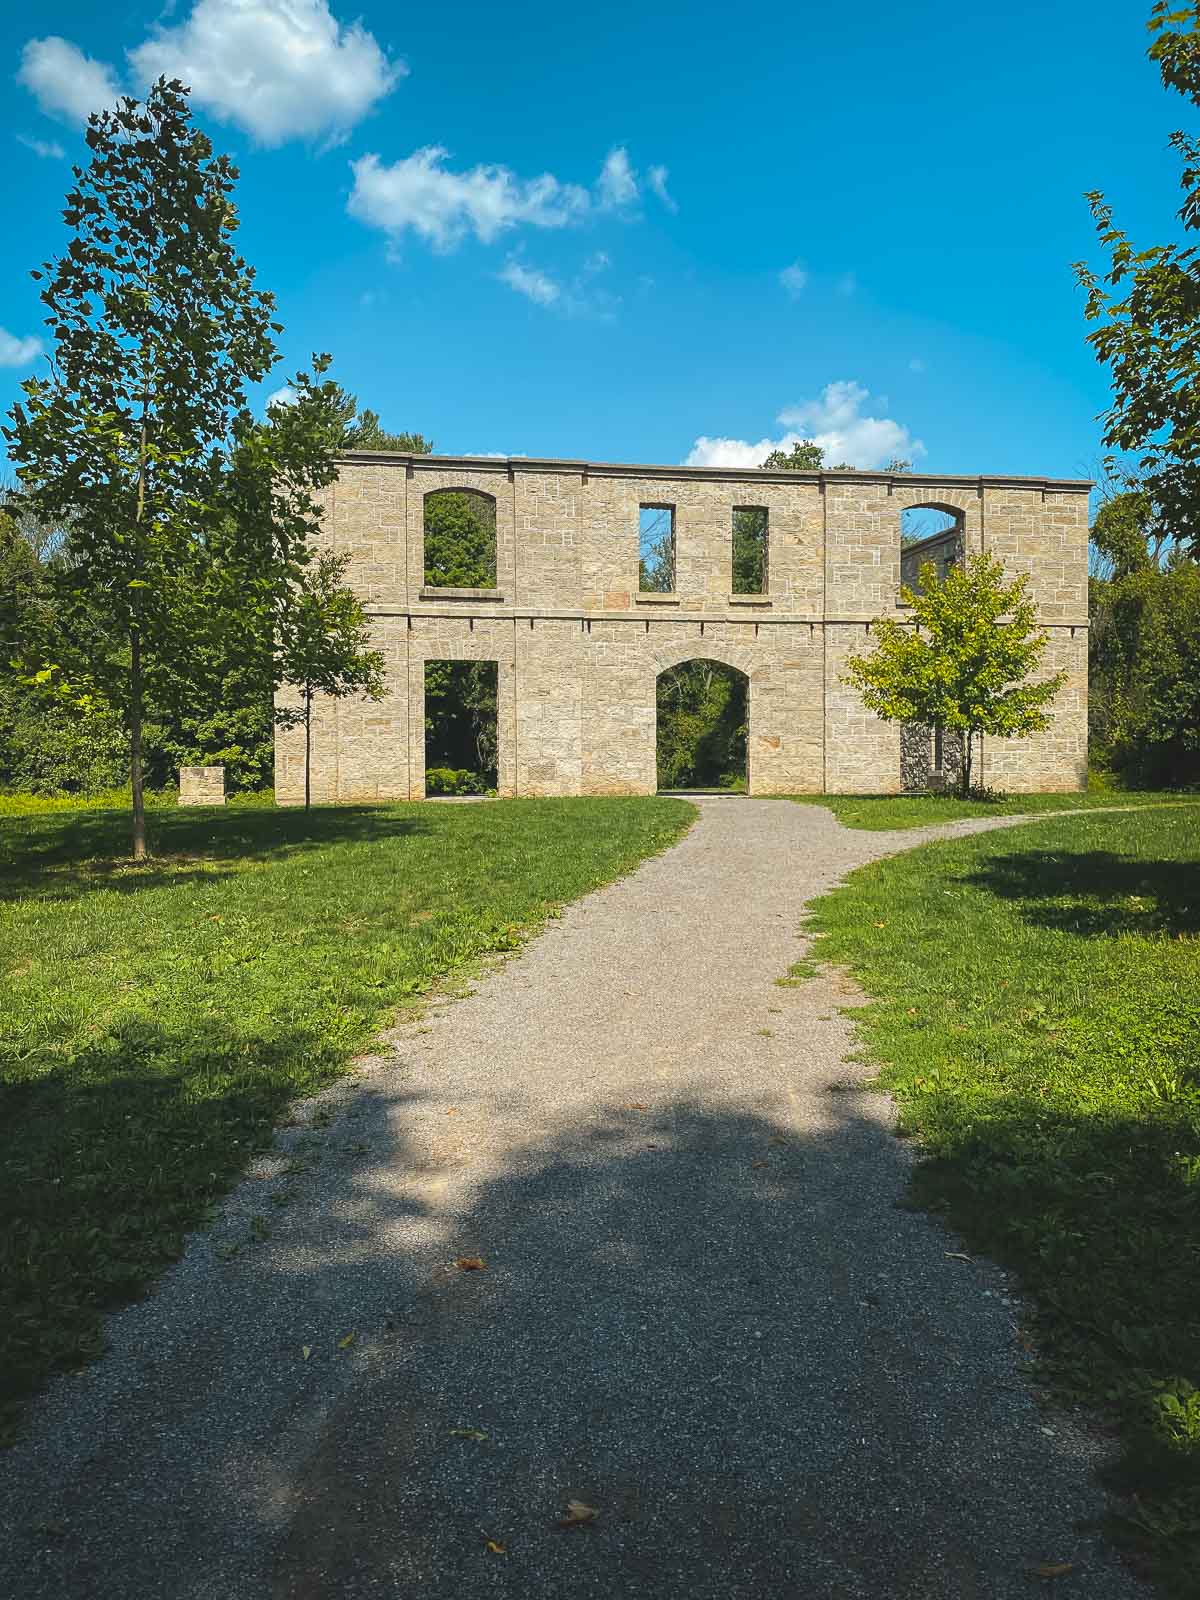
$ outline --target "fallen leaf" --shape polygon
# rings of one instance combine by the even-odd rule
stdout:
[[[484,1432],[471,1428],[457,1428],[450,1430],[451,1436],[468,1439],[478,1442],[486,1441],[488,1435]]]
[[[568,1527],[584,1525],[593,1522],[599,1515],[598,1509],[578,1500],[571,1499],[567,1503],[567,1515],[559,1520],[559,1527]]]
[[[485,1260],[481,1257],[462,1257],[456,1258],[455,1264],[461,1271],[482,1271],[487,1270]]]
[[[788,1144],[788,1140],[785,1136],[779,1135],[770,1137],[768,1143],[773,1146],[781,1146]]]
[[[451,1107],[447,1109],[446,1115],[453,1116],[458,1114],[458,1107]]]
[[[767,1168],[769,1165],[768,1161],[764,1160],[759,1160],[751,1163],[752,1169],[758,1169]]]
[[[1047,1579],[1051,1579],[1067,1575],[1075,1569],[1075,1562],[1059,1562],[1057,1563],[1045,1563],[1040,1565],[1035,1569],[1038,1576]]]
[[[884,929],[887,925],[887,921],[874,921],[873,926],[878,929]]]
[[[503,1544],[494,1540],[488,1539],[486,1542],[486,1549],[493,1554],[503,1554],[507,1553],[507,1547]]]
[[[312,1347],[306,1344],[302,1346],[302,1358],[306,1361],[310,1358],[312,1351]]]
[[[960,1252],[945,1252],[946,1259],[951,1259],[958,1260],[970,1263],[974,1259],[967,1254]]]
[[[632,1102],[626,1104],[623,1108],[629,1111],[643,1112],[649,1109],[647,1103],[637,1102]]]
[[[352,1331],[338,1341],[338,1349],[348,1349],[354,1342],[356,1338],[356,1331]]]

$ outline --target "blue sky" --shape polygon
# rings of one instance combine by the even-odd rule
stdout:
[[[1140,243],[1170,236],[1177,199],[1166,135],[1188,117],[1146,60],[1145,5],[1032,3],[799,6],[767,16],[703,4],[417,8],[320,0],[179,0],[167,5],[4,7],[5,226],[0,237],[0,406],[34,367],[42,314],[28,270],[64,244],[60,210],[87,108],[163,69],[191,82],[198,118],[240,165],[241,248],[278,299],[285,330],[278,382],[314,348],[333,352],[336,376],[391,427],[423,431],[440,450],[633,461],[748,463],[785,436],[813,434],[862,467],[909,454],[921,470],[1086,475],[1096,465],[1107,380],[1089,352],[1071,261],[1096,253],[1083,191],[1103,187]]]

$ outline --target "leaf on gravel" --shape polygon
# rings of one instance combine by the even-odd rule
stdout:
[[[354,1342],[356,1338],[356,1331],[352,1331],[338,1341],[338,1349],[348,1349]]]
[[[770,1163],[766,1160],[758,1160],[751,1163],[752,1169],[758,1169],[767,1168]]]
[[[455,1428],[450,1430],[451,1436],[467,1439],[478,1442],[486,1441],[488,1436],[485,1432],[472,1428]]]
[[[1075,1570],[1075,1563],[1071,1562],[1058,1562],[1040,1564],[1036,1569],[1036,1575],[1045,1579],[1051,1579],[1064,1576]]]
[[[630,1102],[625,1105],[623,1109],[630,1111],[643,1112],[649,1109],[648,1104],[641,1102]]]
[[[969,1255],[962,1252],[945,1252],[946,1259],[951,1259],[958,1260],[970,1263],[974,1259]]]
[[[312,1347],[306,1344],[301,1347],[302,1357],[306,1362],[311,1357],[312,1351]]]
[[[594,1521],[599,1516],[599,1510],[581,1501],[573,1499],[567,1502],[567,1513],[559,1522],[559,1526],[564,1528],[585,1525]]]
[[[490,1539],[486,1539],[486,1549],[491,1553],[499,1555],[507,1553],[507,1548],[503,1543]]]
[[[454,1265],[463,1271],[484,1271],[488,1268],[483,1257],[464,1257],[456,1258]]]

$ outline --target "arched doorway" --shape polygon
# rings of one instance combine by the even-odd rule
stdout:
[[[749,788],[748,746],[749,680],[746,672],[711,658],[697,658],[667,667],[656,678],[656,756],[658,789],[747,792]]]

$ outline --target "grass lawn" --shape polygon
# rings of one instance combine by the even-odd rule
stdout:
[[[588,799],[294,810],[156,810],[148,820],[154,860],[137,867],[128,860],[128,815],[112,809],[0,818],[0,1279],[0,1422],[12,1422],[23,1399],[55,1368],[75,1367],[99,1350],[101,1311],[138,1293],[180,1249],[182,1237],[262,1146],[293,1098],[311,1094],[341,1071],[396,1008],[486,952],[511,949],[560,904],[612,879],[680,837],[695,812],[675,799]]]
[[[855,1018],[882,1083],[900,1102],[903,1126],[923,1141],[915,1198],[940,1212],[976,1247],[1019,1269],[1036,1309],[1035,1341],[1043,1377],[1060,1391],[1109,1411],[1120,1433],[1124,1452],[1114,1482],[1125,1497],[1119,1530],[1179,1596],[1200,1594],[1200,805],[1130,814],[1074,817],[928,846],[860,869],[816,906],[817,958],[850,966],[874,1002]]]
[[[889,831],[952,821],[967,817],[1051,813],[1072,810],[1186,802],[1190,797],[1177,791],[1154,792],[1148,791],[1099,790],[1084,792],[1033,794],[1006,796],[992,800],[961,800],[952,795],[789,795],[796,802],[820,805],[830,809],[846,827],[870,831]]]

